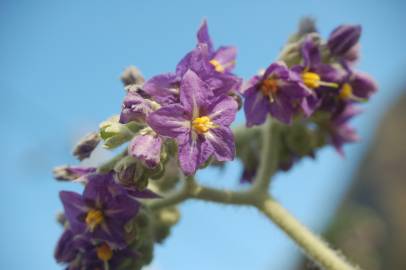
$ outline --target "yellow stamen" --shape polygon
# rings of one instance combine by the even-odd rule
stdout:
[[[222,73],[226,70],[225,69],[220,62],[215,59],[211,59],[213,60],[210,60],[210,64],[214,66],[215,70],[220,73]]]
[[[269,79],[264,80],[261,84],[260,88],[264,96],[269,96],[272,94],[276,94],[276,93],[278,90],[278,83],[277,79],[271,78],[267,78]]]
[[[93,231],[96,227],[97,226],[103,222],[104,218],[103,213],[99,210],[98,210],[93,209],[89,210],[86,216],[85,221],[91,231]]]
[[[321,79],[319,75],[317,73],[305,71],[305,72],[302,73],[302,78],[305,85],[311,89],[313,89],[317,88],[321,86],[325,86],[329,87],[338,88],[338,83],[328,82],[321,81]]]
[[[345,99],[343,100],[349,99],[353,97],[353,93],[351,85],[347,83],[344,83],[342,86],[341,90],[339,95],[341,99]]]
[[[208,116],[201,116],[203,117],[198,117],[193,120],[192,122],[192,126],[195,131],[199,134],[205,133],[209,131],[209,129],[213,128],[217,127],[216,126],[211,120]]]
[[[318,74],[311,72],[304,72],[303,74],[302,72],[302,77],[304,84],[308,87],[312,89],[317,88],[320,86],[320,77]]]
[[[105,262],[109,261],[112,257],[113,256],[113,252],[109,245],[105,243],[103,243],[103,244],[96,248],[97,256],[99,259]]]

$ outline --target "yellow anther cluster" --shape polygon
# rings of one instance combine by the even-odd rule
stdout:
[[[277,79],[271,78],[267,78],[269,79],[264,80],[261,84],[260,88],[263,94],[263,95],[268,96],[271,94],[275,94],[277,92],[278,88],[278,83]]]
[[[97,256],[99,259],[105,262],[109,261],[112,257],[113,256],[113,252],[109,245],[105,243],[104,243],[96,248]]]
[[[343,100],[349,99],[353,97],[353,93],[351,85],[347,83],[344,83],[342,86],[341,90],[339,95],[341,99],[345,99]]]
[[[192,122],[192,126],[194,130],[195,131],[199,134],[206,133],[210,128],[214,128],[216,127],[209,117],[207,116],[201,116],[203,117],[198,117],[193,120]]]
[[[86,216],[85,221],[90,231],[93,231],[96,227],[97,226],[103,222],[104,218],[103,213],[99,210],[98,210],[93,209],[89,210]]]
[[[310,88],[313,89],[318,88],[320,85],[320,76],[317,74],[313,72],[303,72],[302,74],[302,78],[305,85]]]
[[[210,62],[211,66],[212,64],[213,66],[217,72],[222,73],[226,70],[225,69],[220,62],[215,59],[212,59]]]

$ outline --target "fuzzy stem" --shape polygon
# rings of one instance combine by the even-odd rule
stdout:
[[[262,144],[261,145],[262,150],[261,152],[260,163],[255,181],[252,189],[257,192],[264,194],[268,194],[269,185],[270,185],[271,176],[275,173],[277,169],[278,160],[278,146],[277,148],[279,138],[277,125],[276,123],[272,124],[271,120],[272,119],[268,118],[267,122],[263,125],[261,135]]]
[[[296,219],[283,207],[273,199],[269,198],[257,205],[257,208],[282,230],[301,247],[305,254],[325,269],[328,270],[355,270],[360,268],[353,266],[342,256],[329,247],[327,243],[314,234],[305,226]]]

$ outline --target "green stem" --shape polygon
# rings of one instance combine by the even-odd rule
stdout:
[[[261,135],[262,145],[261,143],[262,150],[261,152],[260,163],[254,183],[253,189],[259,193],[266,194],[267,196],[270,183],[271,177],[277,170],[278,158],[278,148],[277,146],[279,137],[278,132],[277,124],[275,123],[272,124],[270,117],[269,117],[266,123],[263,125]]]
[[[340,255],[328,246],[329,245],[316,235],[311,232],[308,228],[303,225],[296,219],[283,207],[273,199],[269,198],[257,205],[257,208],[269,218],[274,223],[293,239],[312,260],[327,270],[355,270],[360,268],[351,265],[344,257]]]

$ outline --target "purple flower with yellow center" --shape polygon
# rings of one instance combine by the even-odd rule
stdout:
[[[340,99],[344,101],[365,101],[369,99],[371,95],[377,91],[377,85],[373,79],[368,75],[364,73],[353,71],[348,65],[344,63],[344,67],[347,73],[343,80],[342,84],[340,85],[339,94]]]
[[[208,52],[209,62],[214,70],[219,73],[227,73],[231,72],[234,67],[235,67],[237,51],[235,47],[231,46],[222,46],[216,50],[215,50],[208,31],[207,21],[204,20],[199,29],[197,34],[198,44],[207,44]]]
[[[295,114],[301,112],[303,109],[301,105],[302,101],[309,93],[301,83],[300,77],[296,74],[290,71],[284,63],[277,62],[270,65],[262,76],[256,76],[251,79],[246,87],[246,89],[243,93],[244,98],[245,98],[244,109],[247,121],[247,126],[259,125],[265,122],[266,118],[269,113],[281,122],[289,124]]]
[[[235,47],[221,47],[217,50],[214,50],[211,40],[209,36],[206,22],[205,20],[199,29],[197,36],[199,41],[196,48],[184,56],[178,64],[174,73],[167,73],[159,75],[153,77],[144,84],[143,90],[153,97],[159,104],[164,105],[179,103],[179,91],[182,78],[186,72],[190,69],[197,73],[200,78],[208,84],[209,88],[216,95],[220,95],[238,91],[240,87],[242,80],[230,72],[235,66],[236,51]]]
[[[82,195],[74,192],[64,191],[59,194],[65,210],[65,215],[73,233],[78,234],[82,233],[94,239],[107,241],[118,247],[122,247],[126,245],[124,234],[124,225],[137,214],[140,204],[130,196],[124,188],[115,182],[112,173],[106,174],[95,174],[87,176],[88,182]]]
[[[302,101],[302,106],[304,111],[307,116],[310,116],[318,107],[322,106],[324,99],[329,97],[331,95],[336,95],[339,84],[343,76],[338,70],[331,66],[321,62],[320,49],[318,44],[309,35],[303,42],[301,48],[301,52],[303,60],[303,64],[292,67],[292,71],[298,74],[301,78],[303,83],[312,94]]]
[[[235,155],[235,148],[233,135],[229,126],[234,120],[238,105],[232,97],[226,96],[214,96],[209,90],[209,86],[203,81],[199,77],[194,71],[188,70],[183,77],[180,87],[180,103],[165,106],[150,114],[147,120],[152,129],[160,135],[173,138],[178,142],[178,155],[181,169],[187,175],[191,175],[195,173],[198,167],[204,164],[212,154],[219,161],[225,161],[232,160]]]
[[[331,55],[341,57],[345,57],[351,50],[353,48],[357,45],[361,35],[362,29],[360,25],[340,25],[332,31],[327,41],[327,45],[330,51]]]
[[[58,263],[68,264],[67,269],[69,270],[94,269],[107,269],[112,270],[116,269],[124,260],[129,258],[133,259],[137,259],[137,254],[127,247],[122,249],[114,249],[107,242],[103,242],[94,241],[81,235],[75,235],[70,229],[66,229],[58,242],[55,252],[55,257]]]

